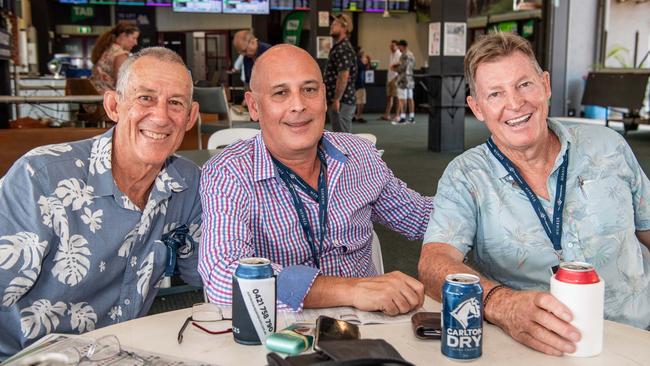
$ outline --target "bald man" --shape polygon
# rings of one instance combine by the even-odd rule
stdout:
[[[379,275],[371,259],[373,222],[381,223],[413,240],[422,239],[432,206],[432,199],[419,195],[394,176],[371,143],[354,135],[324,131],[326,109],[325,88],[319,67],[313,58],[302,49],[287,44],[273,47],[258,59],[253,69],[250,92],[245,95],[252,119],[260,122],[261,135],[231,145],[204,166],[200,187],[201,201],[204,206],[202,240],[199,269],[210,301],[226,305],[230,304],[232,275],[241,257],[264,257],[270,259],[278,276],[278,307],[299,310],[304,307],[352,306],[365,311],[380,311],[392,315],[408,312],[421,306],[424,296],[422,283],[400,272]]]
[[[245,82],[247,85],[250,83],[252,70],[254,64],[257,58],[259,57],[272,46],[268,44],[260,41],[256,38],[251,30],[242,30],[235,33],[233,37],[233,45],[240,55],[244,56],[243,63]]]

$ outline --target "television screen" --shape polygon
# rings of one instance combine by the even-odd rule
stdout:
[[[310,5],[309,0],[295,0],[294,7],[295,10],[310,10]]]
[[[409,0],[388,0],[388,10],[391,12],[408,12],[409,8]]]
[[[223,7],[223,13],[242,14],[269,14],[269,4],[268,0],[224,0]]]
[[[79,5],[88,4],[88,0],[59,0],[60,3],[65,4],[75,4]]]
[[[293,0],[271,0],[270,3],[270,9],[273,10],[293,10],[294,8],[293,4]]]
[[[178,12],[186,12],[209,13],[222,13],[222,0],[173,0],[173,11]]]
[[[146,6],[154,6],[171,7],[172,5],[172,0],[146,0]]]
[[[364,5],[364,4],[363,0],[344,0],[342,1],[343,9],[341,10],[346,11],[359,12],[363,11]]]
[[[89,0],[89,2],[87,3],[94,5],[116,5],[118,1],[114,0]]]
[[[383,12],[386,8],[386,0],[365,0],[365,11],[368,12]]]
[[[120,5],[125,5],[140,6],[144,6],[145,4],[145,0],[117,0],[117,4]]]

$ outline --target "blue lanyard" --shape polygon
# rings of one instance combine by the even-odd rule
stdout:
[[[556,252],[560,253],[562,249],[561,241],[562,235],[562,218],[566,189],[567,174],[569,158],[569,150],[568,147],[563,158],[563,162],[559,169],[556,190],[553,214],[553,220],[550,219],[536,195],[520,174],[515,166],[498,148],[490,137],[486,143],[491,152],[499,161],[521,188],[527,196],[545,231],[551,241]]]
[[[315,190],[289,168],[276,159],[272,157],[273,161],[276,166],[280,177],[285,183],[289,191],[301,225],[311,251],[313,261],[316,267],[320,269],[319,255],[322,251],[326,231],[328,195],[326,170],[327,166],[326,158],[321,149],[317,149],[318,155],[321,165],[318,181],[318,191]],[[296,190],[296,186],[302,190],[312,198],[319,203],[320,238],[318,248],[316,246],[315,239],[304,204],[301,199]]]

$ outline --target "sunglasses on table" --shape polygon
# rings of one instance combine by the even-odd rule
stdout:
[[[193,326],[209,334],[224,334],[232,332],[232,328],[229,328],[215,331],[207,328],[208,324],[223,321],[228,321],[232,318],[225,318],[221,309],[214,304],[208,303],[200,303],[198,304],[194,304],[192,308],[192,315],[185,320],[178,334],[178,343],[181,344],[183,340],[183,334],[185,330],[190,323],[191,322]]]

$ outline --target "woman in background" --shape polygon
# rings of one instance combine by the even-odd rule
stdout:
[[[130,52],[137,44],[140,31],[136,24],[130,22],[122,21],[110,30],[102,34],[97,40],[92,52],[91,59],[93,66],[91,79],[97,90],[101,94],[109,90],[115,90],[118,72],[121,65],[127,58]]]

